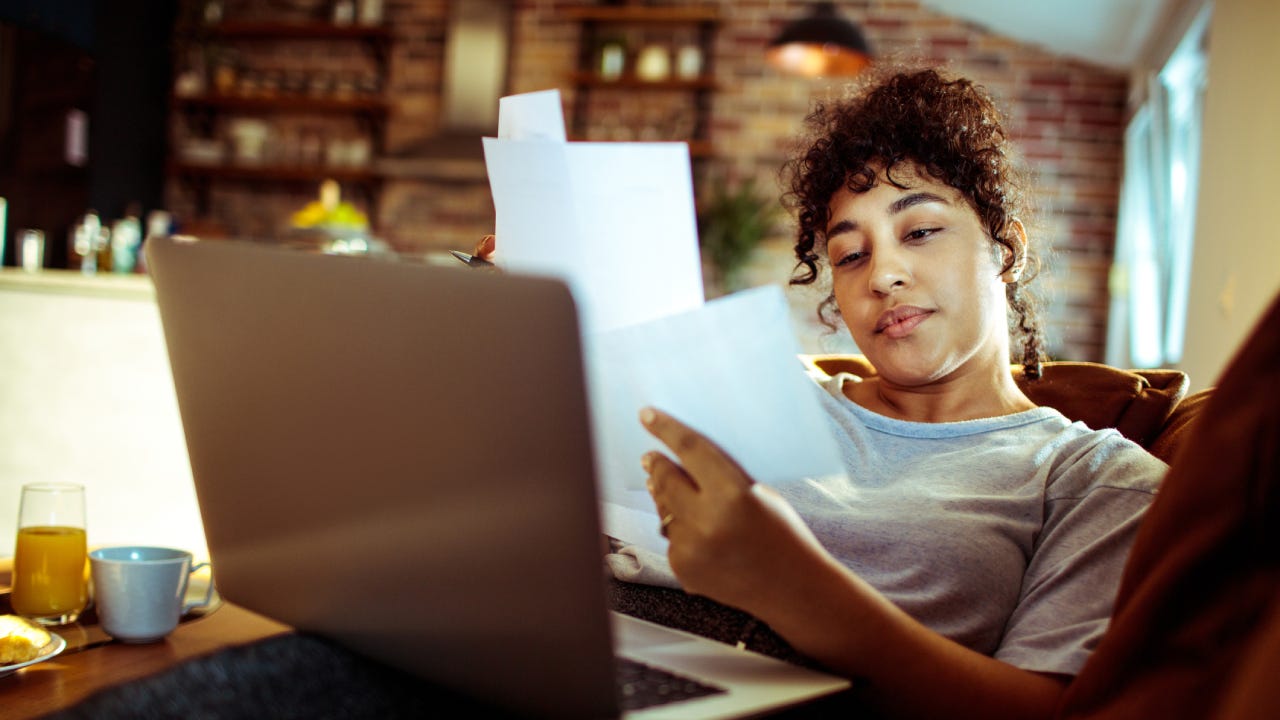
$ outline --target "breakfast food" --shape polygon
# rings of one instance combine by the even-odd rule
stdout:
[[[0,615],[0,666],[5,665],[26,662],[35,658],[41,649],[50,642],[51,637],[47,631],[16,615]]]

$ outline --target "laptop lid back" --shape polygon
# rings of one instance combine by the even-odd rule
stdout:
[[[558,281],[360,258],[315,255],[248,242],[149,240],[149,258],[217,588],[228,600],[435,681],[522,711],[566,717],[615,714],[612,658],[600,559],[600,530],[577,316],[568,290]]]

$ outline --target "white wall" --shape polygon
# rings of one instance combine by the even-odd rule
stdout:
[[[0,276],[0,558],[13,555],[20,489],[25,482],[70,481],[85,485],[89,545],[154,544],[186,548],[203,558],[207,554],[157,310],[147,278],[103,278],[80,281],[72,274],[47,273],[31,279],[8,271]]]
[[[1280,228],[1274,213],[1280,205],[1280,83],[1275,75],[1280,69],[1280,3],[1275,0],[1215,0],[1209,35],[1209,74],[1204,120],[1199,196],[1184,358],[1178,367],[1189,374],[1195,389],[1214,385],[1231,357],[1280,289]]]

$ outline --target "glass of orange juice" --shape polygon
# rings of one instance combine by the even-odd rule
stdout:
[[[88,604],[88,591],[84,488],[80,485],[68,483],[38,483],[23,485],[21,497],[10,601],[14,611],[21,616],[45,625],[58,625],[74,622]]]

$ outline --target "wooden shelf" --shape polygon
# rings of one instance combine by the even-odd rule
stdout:
[[[690,157],[697,159],[712,157],[713,151],[709,138],[712,95],[719,87],[714,74],[715,39],[721,15],[720,7],[710,4],[651,6],[629,2],[624,5],[582,4],[564,9],[563,15],[580,26],[576,70],[570,73],[569,82],[574,89],[571,132],[579,137],[592,135],[592,95],[622,92],[640,94],[658,92],[684,93],[691,110],[692,130],[672,133],[689,137]],[[701,56],[701,75],[691,78],[682,78],[674,75],[662,80],[645,80],[635,75],[630,62],[622,77],[607,79],[598,73],[602,41],[612,38],[617,32],[645,37],[644,43],[694,43]],[[623,125],[636,125],[639,118],[631,117],[622,119]],[[670,98],[651,96],[655,103],[664,102]],[[624,43],[636,45],[637,38],[629,37]],[[679,40],[682,35],[697,40]]]
[[[349,168],[325,166],[293,166],[203,165],[177,162],[169,165],[169,174],[202,179],[279,182],[319,183],[326,179],[354,183],[372,183],[381,181],[382,176],[370,168]]]
[[[610,23],[643,24],[686,24],[704,22],[708,23],[719,22],[720,18],[719,10],[714,7],[700,7],[670,6],[657,7],[633,5],[621,6],[584,6],[565,8],[564,15],[569,19],[581,22],[592,21]]]
[[[225,22],[205,28],[210,37],[230,39],[236,38],[257,39],[279,38],[284,39],[352,39],[389,40],[392,35],[390,28],[380,25],[338,25],[320,22],[308,23],[255,22]]]
[[[716,90],[718,85],[714,78],[705,76],[687,79],[675,78],[651,81],[642,79],[633,75],[624,75],[615,79],[609,79],[588,71],[574,71],[569,78],[577,85],[595,88],[610,88],[630,90],[683,91]]]
[[[176,108],[184,110],[206,109],[233,112],[303,113],[344,114],[362,113],[384,115],[389,112],[390,104],[381,98],[352,98],[314,97],[303,95],[279,95],[272,97],[251,97],[235,95],[214,95],[175,97],[173,103]]]
[[[707,141],[694,140],[692,141],[684,141],[689,147],[690,157],[695,159],[709,157],[713,155],[713,147],[711,143]],[[636,141],[617,141],[604,140],[600,141],[591,141],[594,142],[638,142]],[[575,141],[588,141],[582,138],[570,138]],[[676,142],[674,141],[654,141],[657,142]]]
[[[170,105],[173,121],[186,127],[171,129],[174,146],[184,134],[190,138],[227,142],[221,120],[233,116],[314,116],[322,134],[346,117],[358,123],[358,139],[368,140],[370,155],[379,156],[392,106],[384,92],[358,93],[355,88],[341,94],[308,95],[302,87],[290,85],[291,92],[281,92],[277,85],[274,95],[256,92],[206,92],[193,96],[172,96]],[[350,44],[363,49],[373,62],[377,83],[367,89],[385,88],[394,34],[389,25],[336,24],[325,21],[230,21],[209,25],[194,25],[177,28],[175,57],[186,57],[189,50],[224,47],[251,48],[260,45],[312,43],[315,47],[300,54],[309,58],[328,43]],[[247,185],[252,193],[277,185],[316,185],[328,178],[350,185],[368,201],[369,214],[375,216],[385,176],[373,166],[279,165],[186,162],[175,147],[165,170],[192,192],[197,215],[208,216],[213,189],[229,183]],[[306,63],[311,71],[325,72],[325,63],[318,59]],[[265,68],[251,66],[247,71],[260,72]],[[206,78],[207,88],[219,87]]]

